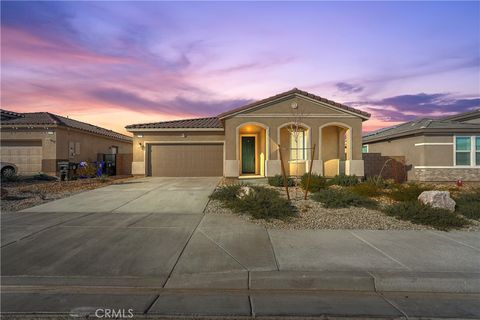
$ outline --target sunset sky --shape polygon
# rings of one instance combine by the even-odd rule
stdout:
[[[96,2],[9,2],[1,1],[1,108],[21,112],[48,111],[122,132],[127,124],[216,115],[226,110],[291,89],[295,87],[372,113],[372,118],[364,124],[366,131],[424,116],[440,116],[480,108],[480,2],[279,2]]]

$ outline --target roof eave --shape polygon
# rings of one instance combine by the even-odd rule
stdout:
[[[155,131],[159,131],[163,132],[168,131],[215,131],[221,132],[220,131],[224,132],[224,128],[130,128],[126,127],[127,132],[141,132],[148,131],[150,132]]]
[[[444,134],[453,135],[457,133],[473,133],[480,128],[468,128],[446,129],[439,129],[437,128],[433,129],[426,128],[422,129],[419,129],[400,133],[387,136],[369,139],[362,136],[362,143],[369,144],[367,143],[382,142],[405,137],[418,135],[429,134]]]

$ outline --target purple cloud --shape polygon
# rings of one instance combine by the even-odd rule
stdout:
[[[202,100],[196,99],[194,100],[179,96],[171,100],[157,101],[144,98],[134,93],[112,88],[100,89],[95,90],[90,93],[93,97],[107,103],[131,109],[153,112],[160,112],[165,114],[176,115],[182,114],[187,115],[204,116],[208,115],[213,116],[228,110],[242,106],[252,102],[252,100],[244,99],[216,100]]]
[[[363,91],[364,87],[357,85],[352,84],[345,82],[339,82],[335,84],[335,85],[339,91],[347,93],[357,93]]]
[[[409,121],[419,117],[431,117],[436,114],[445,114],[465,112],[480,107],[480,98],[462,99],[456,98],[450,94],[446,93],[436,93],[432,94],[420,93],[419,94],[401,95],[389,97],[378,100],[355,102],[351,104],[361,106],[376,116],[376,118],[389,121]]]

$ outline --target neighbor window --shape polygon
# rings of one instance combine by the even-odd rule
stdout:
[[[476,165],[479,166],[480,166],[480,136],[477,136],[476,139]]]
[[[461,166],[470,166],[471,164],[471,137],[456,137],[455,145],[456,147],[456,165]]]
[[[363,145],[362,148],[362,153],[368,153],[369,151],[368,145]]]
[[[291,159],[289,160],[306,160],[306,152],[305,147],[306,149],[305,131],[298,131],[296,132],[291,132]]]

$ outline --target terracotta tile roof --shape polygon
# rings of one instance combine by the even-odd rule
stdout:
[[[213,129],[223,129],[223,126],[221,122],[218,117],[209,117],[207,118],[199,118],[179,120],[159,122],[152,123],[136,124],[126,126],[126,129],[179,129],[186,128]]]
[[[18,116],[8,119],[2,119],[1,124],[3,126],[14,126],[18,125],[33,126],[39,125],[48,126],[63,126],[81,130],[96,134],[101,135],[120,140],[128,141],[132,141],[131,137],[110,130],[83,122],[46,112],[33,112],[31,113],[16,113]],[[2,114],[14,113],[10,111],[1,110]]]
[[[275,100],[284,97],[294,94],[302,95],[315,100],[321,102],[332,105],[343,110],[355,113],[363,117],[370,118],[370,113],[365,112],[327,99],[296,88],[290,90],[273,96],[265,99],[260,100],[255,102],[223,113],[217,116],[221,119],[237,113],[251,109],[261,105]]]
[[[480,133],[480,124],[464,123],[456,121],[443,120],[424,118],[385,128],[368,133],[363,136],[363,143],[368,143],[375,142],[417,134],[428,133],[440,133],[449,134],[465,132],[476,132]]]
[[[126,126],[126,129],[179,129],[183,128],[187,129],[204,128],[211,128],[218,129],[223,128],[222,119],[231,115],[254,108],[268,102],[294,94],[299,94],[321,102],[329,104],[339,108],[359,115],[364,118],[369,118],[371,114],[324,98],[323,98],[295,88],[293,89],[265,99],[228,111],[215,117],[188,119],[140,124],[134,124]]]

